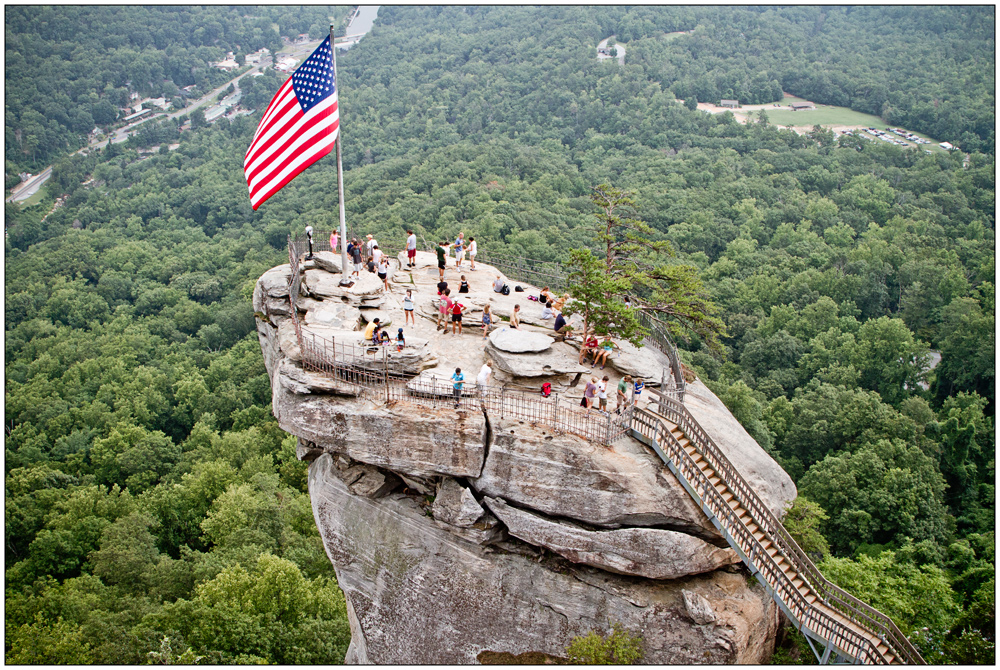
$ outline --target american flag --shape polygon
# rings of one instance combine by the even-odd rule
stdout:
[[[255,211],[260,205],[313,163],[330,152],[339,134],[338,98],[335,82],[330,40],[328,36],[312,54],[292,75],[276,93],[264,114],[245,157],[244,166],[252,206]]]

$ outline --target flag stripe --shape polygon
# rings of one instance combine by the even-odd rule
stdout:
[[[269,125],[276,109],[281,106],[288,97],[294,97],[294,92],[290,76],[279,89],[273,97],[267,108],[262,116],[259,126],[254,136],[254,142],[259,137],[265,127]]]
[[[297,176],[300,171],[317,160],[330,153],[334,146],[332,139],[328,144],[322,145],[321,149],[310,156],[310,160],[298,170],[291,171],[277,183],[272,186],[265,192],[258,192],[256,199],[252,199],[253,209],[258,209],[256,208]]]
[[[330,153],[339,137],[339,105],[332,58],[332,46],[328,37],[276,92],[262,116],[251,143],[244,157],[244,170],[252,206],[254,210],[317,160]]]
[[[322,126],[319,130],[303,136],[302,141],[295,146],[294,151],[289,151],[281,156],[276,158],[273,164],[269,164],[267,171],[259,175],[252,180],[252,188],[257,189],[265,188],[283,173],[289,165],[296,165],[309,155],[308,150],[317,142],[326,139],[331,145],[336,138],[336,129],[331,130],[328,126]]]
[[[262,143],[258,155],[254,157],[252,161],[244,167],[248,184],[255,185],[261,183],[257,176],[263,171],[273,171],[272,166],[274,162],[283,160],[289,153],[294,151],[304,135],[311,135],[321,131],[325,128],[329,130],[330,124],[337,121],[327,117],[337,114],[336,103],[324,109],[318,109],[307,117],[299,111],[292,121],[295,127],[288,131],[267,140],[266,144]]]
[[[247,153],[245,164],[252,160],[251,153],[260,142],[264,141],[275,132],[280,132],[289,119],[290,114],[301,113],[301,108],[293,93],[284,101],[280,105],[276,105],[274,112],[271,117],[262,119],[252,144]]]
[[[330,123],[334,120],[327,120],[328,115],[337,113],[337,106],[335,101],[330,105],[326,105],[322,108],[318,107],[307,117],[299,110],[288,119],[288,123],[296,125],[280,135],[274,133],[260,140],[258,150],[254,156],[250,157],[245,165],[245,171],[248,182],[252,182],[254,178],[266,164],[282,154],[296,139],[293,133],[310,131],[315,124],[325,122]]]

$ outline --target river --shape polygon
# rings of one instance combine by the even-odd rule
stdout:
[[[346,30],[346,37],[351,38],[355,38],[349,43],[345,44],[342,48],[349,48],[371,29],[381,6],[359,6],[358,11]]]

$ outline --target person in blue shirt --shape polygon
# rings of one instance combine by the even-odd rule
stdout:
[[[464,376],[461,371],[461,368],[456,368],[454,373],[451,378],[453,382],[453,392],[455,399],[455,408],[458,410],[462,393],[462,389],[464,384]]]
[[[460,232],[453,245],[456,259],[456,268],[460,270],[465,256],[465,246],[464,233]]]
[[[645,385],[642,379],[637,376],[634,381],[633,402],[638,405],[639,398],[643,389]]]

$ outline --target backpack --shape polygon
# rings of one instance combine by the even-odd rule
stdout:
[[[535,296],[529,295],[528,298],[529,300],[537,302],[538,300],[539,299]]]
[[[504,284],[504,285],[501,290],[501,293],[506,296],[510,294],[510,289],[508,285]]]
[[[541,385],[541,393],[543,397],[550,397],[551,391],[551,383],[546,382]]]
[[[516,291],[514,292],[524,292],[524,290],[520,285],[516,285],[514,290]]]

